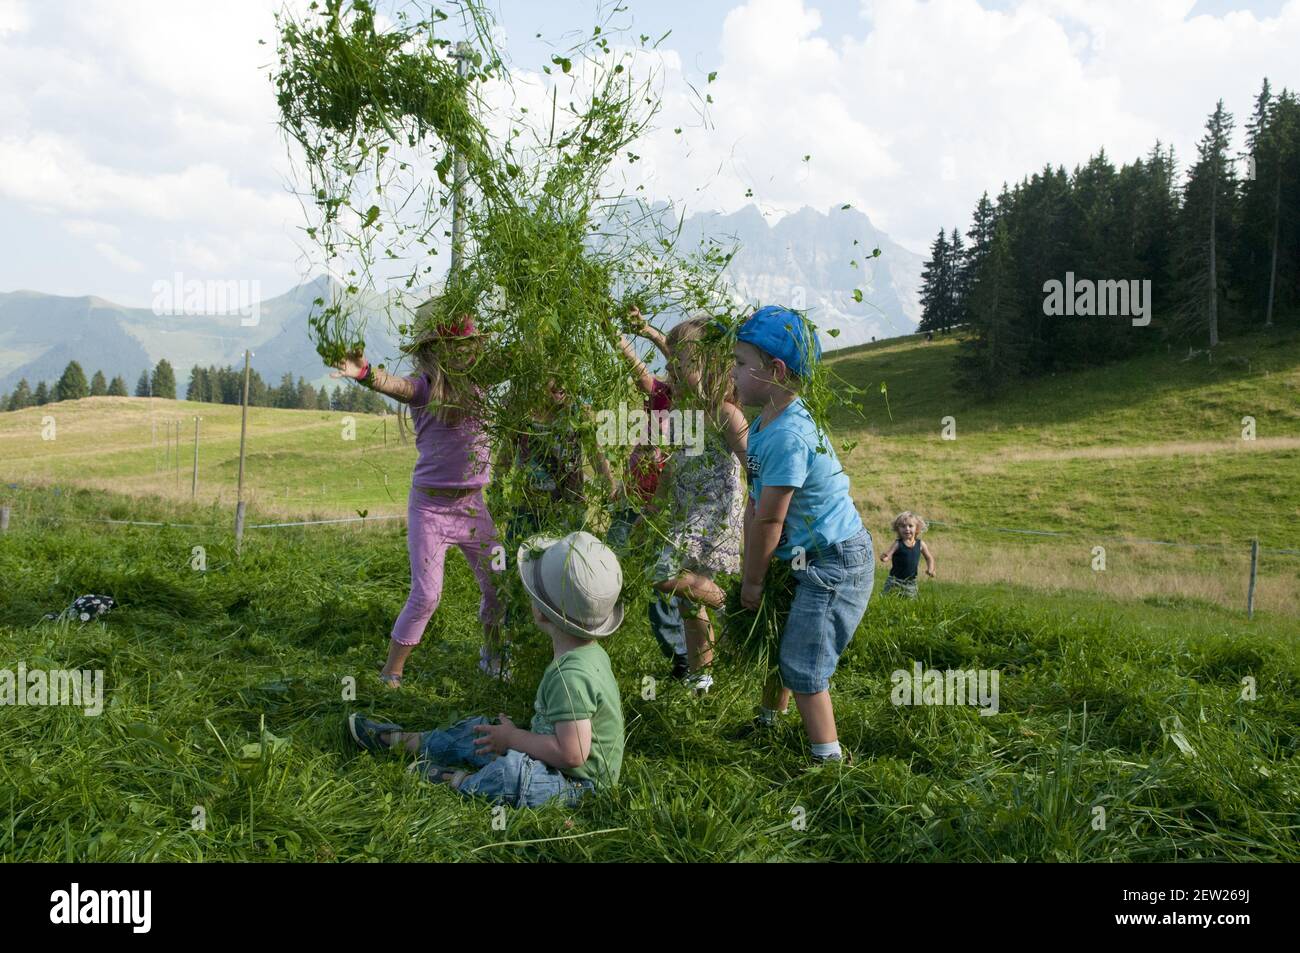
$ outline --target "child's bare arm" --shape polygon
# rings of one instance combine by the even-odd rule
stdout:
[[[924,541],[920,542],[922,554],[926,560],[927,568],[927,575],[931,577],[935,577],[935,560]]]
[[[796,487],[765,486],[762,490],[747,532],[745,542],[742,604],[747,608],[753,609],[757,608],[769,563],[779,544],[785,518]]]
[[[638,309],[632,308],[628,316],[632,322],[636,334],[651,341],[666,359],[671,359],[666,337],[660,331],[649,324]]]
[[[898,544],[896,539],[887,549],[887,550],[882,553],[880,558],[882,563],[888,563],[891,559],[893,554],[897,548]]]
[[[624,335],[620,335],[619,340],[620,349],[631,366],[632,374],[638,388],[646,394],[652,393],[656,380],[655,376],[651,373],[634,348]]]
[[[333,378],[346,377],[356,380],[371,389],[384,394],[408,405],[415,394],[415,384],[407,378],[389,374],[377,366],[371,366],[369,377],[364,383],[357,379],[363,368],[365,359],[362,353],[346,357],[337,364],[338,371],[332,374]]]
[[[497,725],[480,725],[475,727],[475,743],[480,753],[495,752],[501,756],[511,749],[523,752],[561,770],[580,767],[590,757],[591,737],[591,721],[587,719],[555,722],[555,735],[546,735],[519,728],[505,715],[501,714]]]
[[[744,472],[747,467],[747,445],[748,423],[742,412],[734,404],[723,402],[718,414],[718,422],[728,446],[739,461]]]

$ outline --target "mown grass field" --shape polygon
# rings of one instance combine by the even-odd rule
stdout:
[[[342,721],[356,707],[416,729],[501,710],[525,721],[548,649],[536,634],[523,636],[517,681],[507,686],[478,674],[477,590],[462,558],[451,556],[444,599],[398,693],[382,692],[375,677],[410,578],[400,522],[251,531],[237,560],[230,539],[239,409],[204,405],[199,502],[188,503],[191,423],[183,428],[181,493],[150,440],[149,413],[182,415],[189,405],[100,399],[0,415],[0,498],[14,516],[0,540],[0,668],[104,669],[107,708],[96,718],[68,708],[0,708],[0,855],[7,859],[612,860],[1297,860],[1300,856],[1298,558],[1268,554],[1300,536],[1300,341],[1240,341],[1221,352],[1250,362],[1207,365],[1160,358],[1038,383],[990,405],[963,395],[951,385],[951,343],[887,342],[832,358],[839,373],[865,386],[888,382],[892,420],[871,401],[866,422],[838,421],[836,437],[861,440],[846,461],[863,514],[882,546],[889,515],[906,507],[962,527],[1029,527],[1073,534],[1066,540],[941,527],[930,533],[941,571],[915,604],[875,598],[834,680],[840,735],[857,759],[851,767],[810,770],[796,715],[769,740],[731,740],[752,715],[761,674],[722,663],[717,689],[698,701],[667,679],[638,598],[608,648],[622,687],[629,736],[622,785],[574,810],[511,811],[497,830],[490,809],[407,775],[402,759],[374,759],[353,749]],[[381,419],[357,415],[356,441],[341,440],[341,413],[252,409],[248,476],[254,521],[262,516],[402,513],[414,449],[383,440]],[[974,708],[893,706],[890,674],[923,666],[1000,671],[1000,714],[982,718]],[[39,621],[85,592],[112,593],[122,604],[101,624]],[[1235,548],[1186,550],[1109,543],[1107,572],[1088,569],[1093,537],[1176,539]],[[1257,615],[1246,621],[1243,539],[1264,543]],[[78,521],[105,518],[197,523],[198,527],[124,527]],[[1240,417],[1256,416],[1258,440],[1240,441]],[[40,441],[41,414],[56,416],[57,439]],[[939,440],[939,419],[956,417],[958,440]],[[206,571],[191,569],[193,546],[206,548]],[[192,829],[195,807],[206,813],[206,831]],[[658,679],[653,700],[642,696],[646,676]]]

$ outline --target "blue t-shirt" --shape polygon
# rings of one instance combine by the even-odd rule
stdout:
[[[775,555],[781,559],[793,559],[795,547],[801,547],[811,559],[819,547],[840,543],[858,534],[864,526],[850,496],[850,482],[839,462],[829,438],[820,432],[801,399],[796,398],[777,418],[765,427],[755,418],[749,427],[747,454],[750,495],[756,505],[765,485],[795,487]]]

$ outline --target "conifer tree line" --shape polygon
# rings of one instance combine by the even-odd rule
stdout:
[[[1157,142],[1147,155],[1116,169],[1103,149],[1071,173],[1048,166],[991,199],[986,192],[975,206],[969,231],[939,229],[922,275],[920,332],[942,332],[964,328],[959,362],[964,383],[991,394],[1019,378],[1116,360],[1152,347],[1214,348],[1223,336],[1300,323],[1300,103],[1290,90],[1275,94],[1266,78],[1244,129],[1244,152],[1233,152],[1234,119],[1220,100],[1207,122],[1194,159],[1181,178],[1174,150]],[[1068,272],[1075,282],[1150,282],[1149,326],[1135,326],[1129,315],[1047,314],[1045,282],[1066,282]]]
[[[270,388],[256,370],[249,368],[249,405],[254,406],[342,411],[368,413],[382,413],[389,408],[382,395],[354,384],[317,389],[300,377],[295,382],[292,374],[284,373],[278,386]],[[227,365],[222,368],[196,366],[192,369],[186,395],[187,400],[214,403],[237,404],[242,403],[243,369]]]
[[[382,396],[370,390],[351,384],[318,390],[299,376],[295,384],[292,374],[284,373],[278,386],[269,388],[257,371],[250,368],[249,403],[253,406],[326,410],[365,413],[381,413],[391,409]],[[75,360],[69,363],[57,382],[52,386],[41,380],[33,391],[26,378],[21,379],[11,394],[0,394],[0,410],[10,411],[62,401],[99,396],[128,396],[126,381],[119,374],[110,383],[98,369],[89,382],[81,365]],[[185,396],[185,400],[212,403],[240,404],[242,400],[243,376],[242,368],[212,366],[205,368],[196,365],[191,372]],[[173,366],[162,358],[152,370],[142,371],[134,390],[134,396],[177,399],[177,381]]]

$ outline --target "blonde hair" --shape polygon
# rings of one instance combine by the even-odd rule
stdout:
[[[916,534],[918,538],[926,531],[928,525],[923,518],[909,511],[904,511],[896,516],[892,524],[892,528],[896,535],[900,533],[901,525],[906,521],[910,520],[916,522]]]
[[[477,338],[446,338],[439,336],[436,330],[438,311],[443,299],[434,296],[415,309],[415,316],[421,327],[414,341],[404,349],[414,357],[415,370],[428,378],[430,383],[428,403],[423,408],[446,426],[458,426],[468,415],[476,396],[473,384],[467,373],[450,373],[445,364],[446,354],[453,348],[477,347]]]
[[[724,353],[720,350],[716,353],[705,345],[706,330],[714,318],[705,314],[695,314],[671,328],[666,337],[667,344],[684,372],[687,368],[700,370],[700,380],[698,397],[713,409],[724,403],[738,404],[738,399],[732,374],[732,366],[729,353]]]

